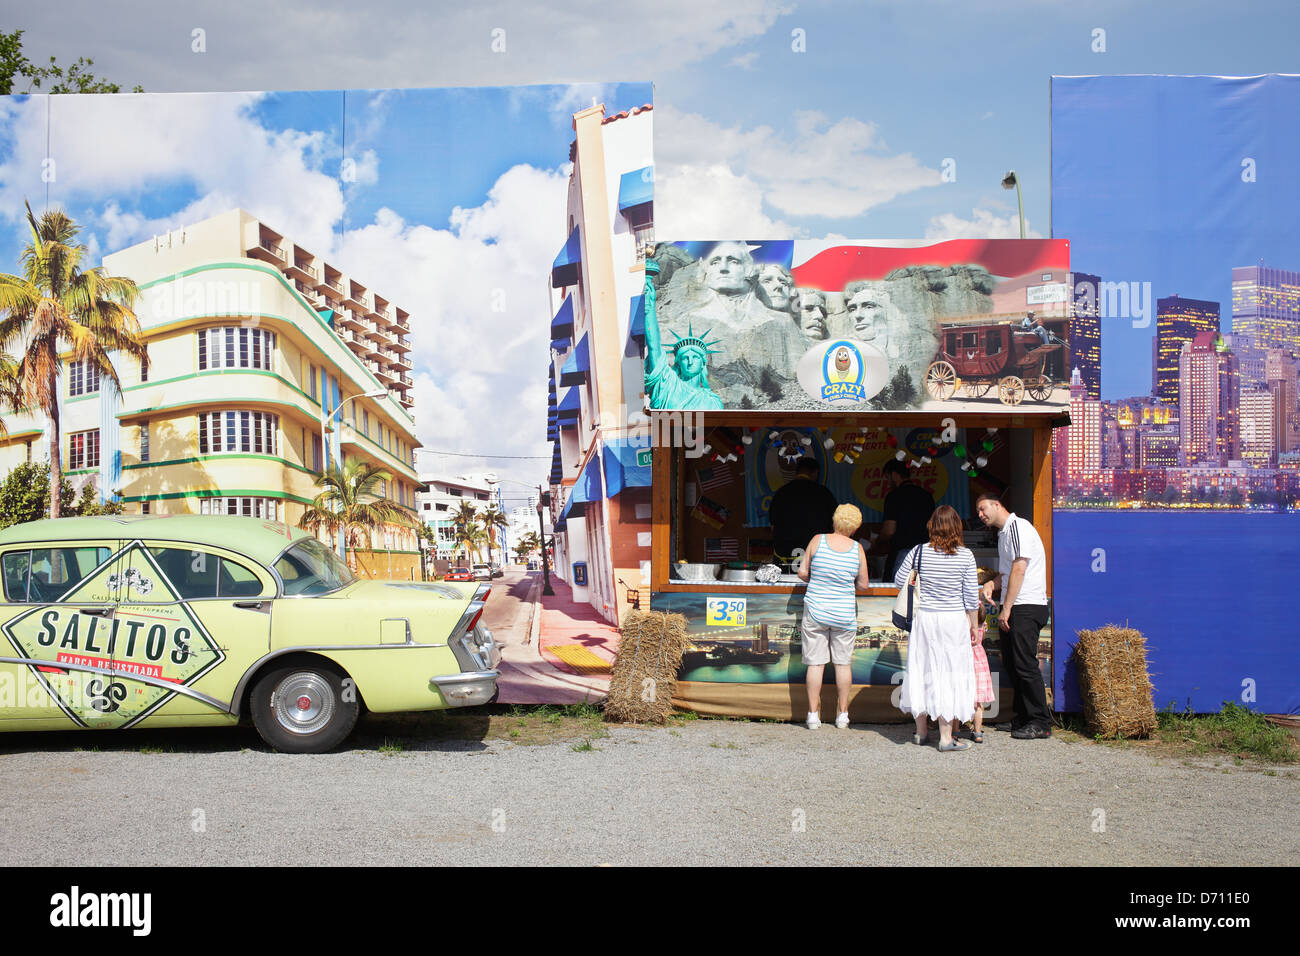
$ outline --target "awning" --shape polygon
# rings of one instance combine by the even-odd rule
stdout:
[[[577,388],[570,388],[557,406],[557,422],[562,425],[567,422],[576,423],[581,411],[581,397]]]
[[[644,295],[639,295],[631,298],[629,321],[629,337],[635,341],[644,344],[645,332],[645,318]]]
[[[552,531],[553,533],[565,533],[567,530],[567,523],[563,518],[554,523]]]
[[[608,496],[612,498],[624,488],[631,487],[650,487],[652,474],[649,458],[651,451],[648,446],[633,445],[624,440],[605,443],[603,449],[605,483]]]
[[[554,261],[552,269],[552,288],[559,288],[577,284],[581,259],[581,243],[579,227],[575,225],[564,245]]]
[[[571,515],[580,516],[584,514],[586,504],[603,499],[601,471],[601,460],[599,456],[591,456],[572,488],[560,516],[561,522]]]
[[[559,380],[559,384],[570,386],[584,383],[587,379],[590,364],[588,340],[588,336],[585,334],[564,363]]]
[[[604,496],[603,491],[601,460],[599,456],[592,456],[584,467],[572,490],[570,502],[588,503],[602,500]]]
[[[620,212],[639,206],[651,203],[653,199],[654,183],[654,168],[652,164],[637,170],[625,173],[620,177],[619,198],[618,204]]]
[[[556,340],[571,339],[573,334],[573,298],[570,294],[566,298],[553,318],[550,329],[551,339]]]

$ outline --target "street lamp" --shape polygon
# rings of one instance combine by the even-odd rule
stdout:
[[[1020,239],[1026,239],[1026,233],[1020,182],[1016,173],[1014,170],[1010,170],[1003,178],[1001,182],[1002,187],[1009,190],[1014,188],[1016,190],[1018,206],[1019,217]]]
[[[340,428],[341,426],[341,413],[345,405],[349,402],[359,398],[378,398],[388,395],[387,389],[381,388],[343,399],[340,404],[327,415],[322,414],[321,425],[322,451],[322,465],[324,469],[328,456],[328,447],[326,433],[327,422],[332,425],[335,416],[340,414]],[[346,562],[346,541],[345,534],[341,534],[339,544],[339,554]]]

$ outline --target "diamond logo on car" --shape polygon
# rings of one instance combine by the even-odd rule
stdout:
[[[108,559],[57,601],[38,606],[3,625],[3,631],[17,653],[66,714],[79,726],[95,728],[127,728],[143,719],[176,696],[175,686],[189,686],[224,661],[225,655],[143,544],[136,540]]]

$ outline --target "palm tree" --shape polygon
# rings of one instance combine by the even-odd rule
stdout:
[[[391,480],[390,474],[367,462],[353,459],[346,462],[341,470],[336,464],[316,478],[316,484],[323,489],[308,507],[298,526],[306,531],[322,528],[341,534],[346,553],[354,552],[363,542],[370,548],[373,533],[389,523],[409,526],[410,520],[403,510],[380,495],[378,491],[381,482]]]
[[[496,534],[496,528],[505,528],[509,526],[509,517],[494,504],[490,504],[483,512],[480,519],[487,534],[488,556],[490,564],[492,560],[492,547]]]
[[[21,346],[16,375],[23,394],[23,404],[41,409],[50,423],[49,446],[51,488],[61,488],[62,472],[59,402],[62,351],[70,348],[72,360],[85,362],[95,369],[101,382],[117,391],[121,384],[109,353],[119,351],[136,356],[147,369],[147,348],[133,307],[139,291],[129,278],[106,275],[102,268],[82,269],[88,247],[75,241],[81,228],[60,209],[47,210],[38,221],[27,202],[26,206],[31,238],[21,254],[22,275],[0,274],[0,349],[17,342]],[[51,518],[60,517],[60,501],[57,495],[51,496]]]
[[[478,526],[478,513],[470,502],[462,501],[451,515],[452,526],[459,543],[465,546],[467,555],[471,540],[472,530]]]
[[[487,544],[490,554],[490,541],[487,531],[480,525],[476,524],[469,529],[466,542],[471,549],[474,558],[477,559],[480,555],[480,547]]]

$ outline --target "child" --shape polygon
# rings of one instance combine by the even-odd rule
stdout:
[[[972,740],[977,743],[983,743],[983,717],[984,705],[993,703],[996,698],[989,665],[983,645],[983,640],[988,626],[996,626],[996,606],[984,603],[984,585],[991,581],[996,581],[999,576],[997,571],[987,568],[977,568],[977,576],[981,589],[981,601],[986,611],[984,622],[978,629],[979,642],[972,647],[976,682],[976,695],[973,725]]]

